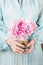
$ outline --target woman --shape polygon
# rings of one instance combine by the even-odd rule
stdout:
[[[30,64],[35,65],[42,65],[42,59],[41,61],[42,57],[41,58],[42,54],[41,50],[40,45],[43,41],[43,18],[42,11],[40,7],[40,0],[0,0],[0,52],[1,50],[0,55],[0,59],[1,57],[0,61],[0,65],[32,65]],[[30,19],[34,21],[35,21],[35,22],[37,25],[37,30],[33,36],[32,36],[30,41],[28,42],[27,40],[28,44],[27,45],[28,48],[25,52],[24,49],[21,47],[24,47],[24,45],[20,44],[21,43],[15,40],[14,39],[10,34],[8,30],[8,27],[10,27],[14,20],[19,19],[23,19],[21,18],[25,19],[23,18],[28,19]],[[8,52],[2,52],[6,50]]]

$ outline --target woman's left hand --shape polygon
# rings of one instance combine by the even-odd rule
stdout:
[[[27,45],[28,49],[25,49],[27,50],[23,52],[26,54],[27,54],[31,52],[33,50],[35,41],[34,40],[33,38],[30,42],[29,41]]]

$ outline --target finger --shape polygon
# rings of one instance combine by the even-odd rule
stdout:
[[[26,52],[29,53],[32,51],[33,47],[33,45],[30,50]]]
[[[30,48],[28,48],[23,52],[26,53],[30,50],[31,46],[28,47]]]
[[[17,46],[24,47],[24,45],[20,43],[17,42]]]
[[[15,50],[16,49],[23,52],[25,50],[17,46],[15,46]]]
[[[17,50],[15,52],[18,54],[22,54],[22,52]]]
[[[31,52],[34,46],[32,45],[30,49],[29,49],[25,52],[23,53],[27,54]]]
[[[17,49],[23,52],[24,50],[24,49],[20,47],[15,45],[14,43],[11,47],[12,48],[15,50],[16,49]]]
[[[29,46],[34,44],[34,40],[32,40],[28,43],[27,47],[29,47]]]
[[[21,54],[23,52],[19,50],[13,47],[12,46],[12,50],[14,53]]]

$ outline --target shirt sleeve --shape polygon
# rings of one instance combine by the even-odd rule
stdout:
[[[43,42],[43,12],[41,11],[39,15],[38,19],[36,23],[37,25],[37,31],[36,32],[33,36],[34,39],[36,44],[42,44]]]
[[[5,41],[5,40],[9,38],[9,34],[5,25],[5,23],[3,17],[1,7],[0,9],[0,51],[3,50],[5,50],[9,48],[9,47]]]

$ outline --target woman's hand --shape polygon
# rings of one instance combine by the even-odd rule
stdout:
[[[9,46],[10,44],[10,46],[13,51],[14,52],[18,54],[19,54],[23,53],[24,49],[21,48],[25,46],[19,43],[19,42],[14,40],[13,38],[10,38],[6,40],[6,42]]]
[[[29,41],[27,45],[28,49],[25,49],[27,50],[23,53],[27,54],[31,52],[33,50],[34,46],[34,42],[35,42],[33,38],[30,42]]]

